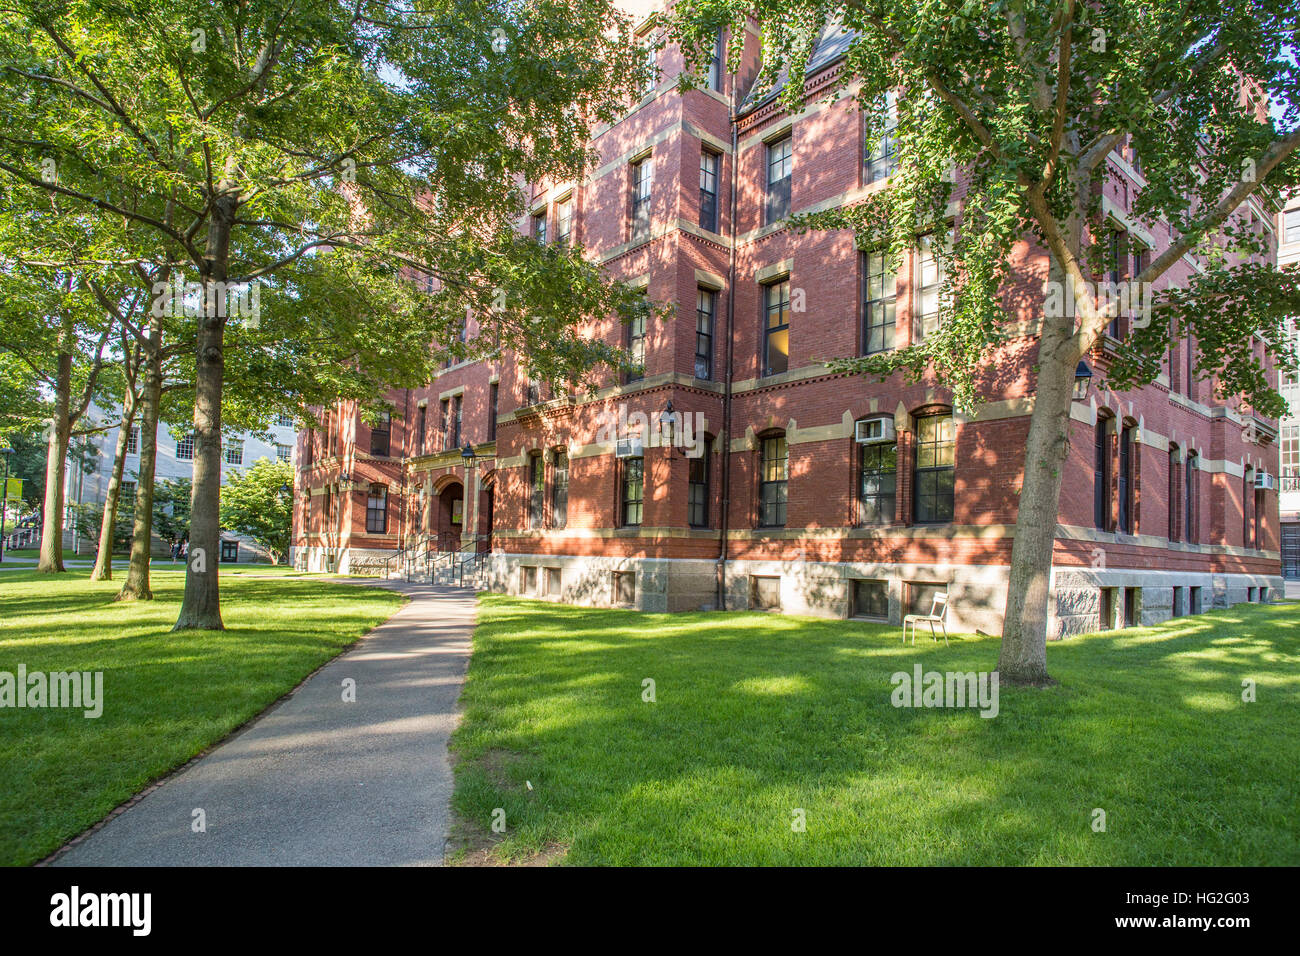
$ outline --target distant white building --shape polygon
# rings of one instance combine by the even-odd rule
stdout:
[[[1282,564],[1284,577],[1291,579],[1300,578],[1300,376],[1289,374],[1282,377],[1282,393],[1291,410],[1280,422],[1280,492],[1279,496]],[[1300,261],[1300,190],[1295,190],[1288,199],[1283,210],[1279,215],[1277,261],[1280,266]],[[1293,329],[1292,336],[1300,353],[1300,334]]]
[[[94,472],[84,472],[70,458],[66,476],[66,500],[70,510],[65,520],[65,554],[76,548],[81,553],[94,553],[99,528],[75,529],[71,505],[105,502],[120,427],[113,427],[91,437],[99,452]],[[222,458],[222,485],[232,473],[242,473],[262,458],[293,463],[296,435],[294,421],[287,416],[279,416],[272,424],[270,431],[272,439],[269,443],[251,433],[232,433],[225,439]],[[161,423],[158,428],[155,482],[180,478],[193,479],[193,434]],[[267,560],[265,550],[246,537],[223,531],[221,562]],[[139,427],[132,425],[124,468],[122,501],[133,499],[136,487],[135,476],[139,469]],[[84,421],[88,423],[120,420],[120,412],[110,413],[92,405]],[[155,555],[168,555],[168,544],[155,535],[153,544]]]

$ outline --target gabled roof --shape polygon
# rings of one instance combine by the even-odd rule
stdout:
[[[823,29],[816,43],[805,70],[805,76],[811,76],[843,57],[856,37],[855,32],[841,26],[836,22],[830,22]],[[756,95],[757,87],[751,90],[749,95],[738,111],[738,115],[744,115],[776,99],[786,84],[787,74],[784,69],[772,87],[760,96]]]

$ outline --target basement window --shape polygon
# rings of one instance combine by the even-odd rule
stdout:
[[[852,617],[884,620],[888,619],[888,589],[887,582],[882,580],[868,580],[854,579],[852,583]]]
[[[1140,596],[1141,588],[1124,588],[1124,628],[1139,626]]]
[[[522,568],[523,578],[523,585],[522,589],[523,593],[528,594],[536,593],[537,587],[537,568],[533,566],[527,566]]]
[[[750,576],[750,609],[765,610],[779,610],[781,606],[780,597],[780,578],[776,576]]]
[[[1099,618],[1099,630],[1111,630],[1114,624],[1115,588],[1100,588]]]
[[[613,604],[630,607],[635,605],[635,573],[630,571],[615,571],[612,576],[612,586]]]

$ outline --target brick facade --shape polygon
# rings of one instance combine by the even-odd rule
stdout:
[[[450,368],[425,388],[394,393],[391,455],[370,456],[370,431],[352,406],[341,406],[329,421],[334,437],[300,435],[296,557],[303,566],[357,566],[407,547],[444,551],[476,540],[460,533],[477,519],[489,586],[585,603],[624,604],[631,573],[631,604],[649,610],[750,606],[774,576],[782,610],[837,616],[855,614],[855,580],[880,581],[892,621],[947,589],[956,627],[999,631],[1034,387],[1035,327],[1042,313],[1049,257],[1028,241],[1017,245],[1004,303],[1018,333],[977,374],[985,402],[972,416],[953,415],[949,394],[936,380],[876,382],[830,375],[823,362],[864,350],[864,259],[848,232],[797,234],[765,216],[772,145],[791,136],[790,211],[798,212],[850,203],[889,182],[869,182],[862,117],[849,96],[827,104],[818,91],[840,66],[832,57],[811,78],[806,109],[792,118],[773,100],[745,103],[759,60],[759,36],[747,30],[742,69],[715,90],[678,91],[672,81],[683,62],[671,47],[659,58],[664,81],[615,127],[595,131],[597,160],[586,180],[533,186],[531,213],[547,217],[547,236],[557,236],[560,203],[572,203],[571,239],[610,273],[674,309],[669,320],[646,326],[644,376],[631,382],[611,378],[594,397],[541,394],[532,402],[518,363],[467,363]],[[1262,491],[1261,542],[1249,541],[1244,471],[1278,473],[1277,422],[1256,420],[1235,401],[1217,400],[1210,383],[1188,381],[1184,346],[1172,349],[1163,374],[1149,387],[1117,394],[1094,384],[1086,401],[1074,403],[1060,503],[1053,636],[1092,629],[1102,623],[1102,589],[1137,588],[1141,620],[1158,620],[1174,612],[1177,589],[1199,588],[1205,608],[1280,587],[1277,491]],[[861,521],[862,445],[855,442],[855,423],[869,417],[892,422],[896,439],[880,460],[894,461],[892,509],[882,523]],[[1117,153],[1104,199],[1113,224],[1159,252],[1169,235],[1131,222],[1126,211],[1142,177]],[[623,471],[613,443],[641,418],[643,487],[639,524],[624,521]],[[785,521],[779,528],[763,525],[763,442],[776,435],[785,441]],[[894,344],[906,345],[918,331],[919,259],[913,252],[896,272]],[[658,439],[657,421],[668,403],[703,435],[703,466]],[[788,281],[788,362],[780,362],[780,340],[765,342],[769,285]],[[697,378],[697,307],[702,289],[713,297],[709,376]],[[701,152],[716,158],[716,230],[701,227]],[[366,533],[366,488],[381,482],[389,488],[388,532]],[[1130,436],[1131,532],[1119,527],[1120,433]],[[1094,521],[1097,422],[1102,421],[1108,460],[1103,528]],[[634,163],[653,163],[648,222],[633,220]],[[1184,526],[1186,457],[1196,455],[1193,541]],[[950,445],[917,437],[929,416],[952,416]],[[567,519],[557,528],[554,478],[567,455]],[[444,438],[442,401],[460,399],[460,436]],[[612,319],[588,332],[615,344],[629,345],[627,328]],[[539,455],[544,483],[538,512],[529,484]],[[1088,360],[1102,383],[1110,355],[1103,344]],[[467,468],[457,447],[467,442],[482,460]],[[1168,280],[1183,281],[1197,265],[1184,260]],[[947,456],[953,463],[947,474],[926,466]],[[952,481],[951,504],[937,491]]]

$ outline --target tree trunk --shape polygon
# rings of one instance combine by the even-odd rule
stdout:
[[[190,544],[183,603],[174,629],[224,629],[220,613],[218,570],[220,539],[219,506],[222,449],[221,414],[224,368],[223,341],[225,320],[224,293],[227,274],[230,231],[236,208],[235,198],[224,192],[216,201],[210,222],[201,277],[204,290],[197,343],[194,424],[195,441],[191,505]]]
[[[65,469],[71,426],[69,422],[72,366],[73,356],[67,352],[60,352],[58,359],[53,417],[48,440],[42,538],[37,571],[55,573],[66,571],[63,564],[63,521]]]
[[[123,402],[123,419],[116,442],[113,466],[106,492],[95,564],[90,575],[92,581],[112,579],[112,555],[116,522],[128,440],[136,409],[134,397],[128,389]]]
[[[1068,448],[1068,430],[1077,356],[1069,340],[1069,330],[1045,321],[1040,348],[1035,399],[1026,446],[1023,487],[1020,494],[1010,572],[1007,603],[998,668],[1001,680],[1018,684],[1043,684],[1051,682],[1046,668],[1046,643],[1052,564],[1063,468]]]
[[[151,600],[150,565],[152,550],[152,517],[156,461],[156,442],[162,379],[161,362],[161,320],[153,319],[150,331],[151,347],[145,357],[145,378],[140,401],[140,435],[139,444],[140,462],[137,483],[131,551],[126,579],[116,599],[120,601]]]

